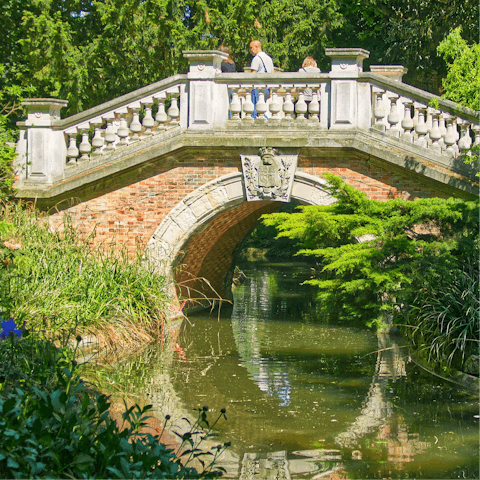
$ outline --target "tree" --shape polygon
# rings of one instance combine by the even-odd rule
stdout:
[[[442,55],[447,64],[447,73],[446,78],[442,79],[442,85],[444,89],[443,97],[475,110],[480,110],[479,101],[479,91],[480,87],[479,78],[479,58],[480,52],[478,43],[469,44],[461,37],[462,27],[457,27],[456,29],[452,29],[448,36],[441,42],[436,51]]]
[[[320,307],[327,316],[336,316],[343,320],[362,319],[367,322],[382,321],[382,312],[394,312],[399,306],[408,302],[423,285],[445,276],[461,266],[465,259],[478,254],[478,200],[448,199],[433,198],[410,201],[395,199],[384,202],[369,199],[364,193],[355,190],[338,177],[327,175],[329,182],[327,189],[337,200],[332,206],[305,206],[295,213],[270,214],[263,217],[266,224],[276,226],[279,238],[284,236],[298,240],[299,255],[309,255],[317,258],[322,271],[322,275],[306,282],[318,286]]]
[[[181,52],[186,49],[215,49],[222,43],[230,46],[239,68],[250,63],[248,44],[254,38],[260,38],[276,63],[286,69],[298,69],[304,56],[308,54],[323,56],[322,43],[326,38],[326,32],[339,25],[341,19],[334,0],[128,0],[5,0],[6,35],[0,39],[0,64],[4,65],[0,85],[0,91],[13,88],[19,89],[10,101],[17,103],[23,96],[36,97],[58,97],[70,101],[64,114],[69,115],[149,84],[173,74],[187,71],[187,63]]]
[[[442,77],[446,75],[446,66],[436,49],[452,28],[462,27],[466,42],[477,42],[479,37],[478,0],[453,1],[445,0],[365,0],[353,2],[349,0],[339,0],[340,12],[345,18],[344,24],[332,34],[331,41],[335,47],[361,47],[370,51],[370,58],[364,64],[400,64],[408,68],[408,73],[404,77],[405,82],[436,94],[440,91]]]

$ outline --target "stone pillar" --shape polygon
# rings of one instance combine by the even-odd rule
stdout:
[[[363,72],[363,60],[369,57],[369,52],[363,49],[355,48],[326,48],[325,53],[332,58],[332,66],[329,75],[331,79],[331,91],[330,114],[329,123],[331,128],[335,129],[360,127],[361,128],[369,128],[371,119],[371,110],[372,106],[370,88],[369,84],[365,83],[358,84],[359,73]]]
[[[22,132],[17,146],[18,158],[16,164],[16,171],[20,181],[49,184],[53,183],[54,179],[62,176],[67,161],[67,147],[63,131],[53,129],[55,124],[60,118],[60,110],[68,105],[68,101],[50,98],[41,99],[26,99],[21,104],[27,108],[27,120],[18,123]]]
[[[228,89],[226,84],[216,84],[214,80],[216,75],[221,73],[221,61],[228,58],[228,54],[218,51],[195,51],[183,51],[183,56],[189,60],[189,71],[187,76],[189,80],[188,130],[207,130],[211,129],[216,125],[220,126],[226,123],[228,119],[228,112],[229,104]]]

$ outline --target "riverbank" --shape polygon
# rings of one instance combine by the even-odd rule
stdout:
[[[170,319],[170,302],[166,292],[166,280],[142,260],[143,250],[140,244],[135,255],[129,254],[120,244],[110,243],[97,248],[92,247],[94,232],[86,238],[66,219],[61,231],[52,231],[49,226],[48,216],[39,213],[34,207],[17,203],[0,205],[0,306],[0,313],[4,319],[14,319],[19,327],[24,324],[27,330],[40,336],[54,337],[59,345],[65,345],[68,338],[96,336],[113,348],[119,344],[125,347],[153,341],[160,338]]]
[[[7,478],[166,478],[215,478],[222,474],[214,462],[227,447],[223,444],[213,460],[206,451],[189,459],[181,455],[186,452],[194,431],[203,431],[196,423],[180,433],[180,443],[164,424],[150,415],[151,406],[142,400],[124,403],[103,393],[81,377],[82,371],[77,360],[78,346],[82,340],[79,335],[76,348],[56,347],[54,343],[14,329],[0,343],[0,457],[0,478]],[[205,467],[200,462],[202,455],[206,456]],[[7,322],[2,322],[2,329],[7,328]]]
[[[95,249],[90,246],[94,233],[86,238],[66,219],[61,231],[51,231],[47,217],[33,207],[19,203],[0,204],[0,314],[2,322],[0,345],[0,399],[2,415],[0,422],[0,477],[7,478],[25,477],[74,478],[100,476],[107,478],[207,478],[219,475],[187,466],[163,440],[172,441],[167,432],[159,436],[156,425],[145,435],[139,436],[151,408],[145,403],[139,406],[131,405],[122,411],[121,404],[114,402],[111,413],[108,397],[82,379],[78,355],[78,347],[95,339],[97,350],[118,354],[166,337],[170,324],[178,311],[172,312],[170,301],[166,295],[166,281],[142,260],[142,245],[133,257],[119,245],[109,244]],[[119,415],[125,424],[121,429],[115,420]]]

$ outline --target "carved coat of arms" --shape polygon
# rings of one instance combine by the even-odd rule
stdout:
[[[277,155],[274,147],[261,147],[259,150],[259,155],[241,155],[243,171],[246,189],[247,201],[263,200],[268,199],[278,201],[289,202],[291,194],[298,155],[294,154]]]

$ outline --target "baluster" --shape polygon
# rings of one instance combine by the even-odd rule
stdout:
[[[142,126],[139,120],[140,104],[139,104],[132,107],[132,106],[129,107],[129,111],[131,111],[133,117],[129,127],[131,132],[133,133],[132,137],[130,139],[131,142],[135,142],[140,140],[139,133],[142,129]]]
[[[115,145],[114,145],[117,140],[117,136],[115,132],[115,127],[113,126],[113,122],[114,118],[107,118],[106,121],[107,121],[107,125],[105,133],[105,137],[104,137],[106,144],[104,149],[105,153],[109,153],[115,150]]]
[[[279,113],[282,109],[281,99],[278,95],[278,86],[272,86],[271,88],[270,86],[272,93],[272,97],[271,101],[269,105],[269,109],[272,115],[272,120],[276,120],[279,121],[280,119]]]
[[[117,130],[117,134],[119,138],[119,140],[117,144],[119,146],[125,146],[129,144],[129,135],[130,131],[129,130],[127,121],[125,117],[126,112],[122,112],[118,115],[120,115],[119,122],[119,126]]]
[[[447,131],[446,126],[444,115],[441,111],[439,119],[439,129],[441,134],[441,138],[440,138],[438,143],[443,151],[447,148],[446,147],[444,140]]]
[[[142,123],[142,125],[145,130],[142,134],[142,137],[148,137],[153,135],[152,128],[156,125],[152,115],[152,111],[153,99],[149,98],[141,102],[144,106],[145,110],[145,114]]]
[[[251,98],[252,96],[252,86],[248,85],[244,87],[246,88],[245,101],[243,105],[243,110],[244,116],[242,120],[245,122],[252,122],[253,120],[252,115],[254,111],[254,105]]]
[[[425,123],[425,117],[426,107],[425,105],[417,104],[416,107],[418,110],[418,121],[415,130],[418,136],[415,143],[421,146],[426,148],[428,146],[428,142],[426,138],[428,131],[427,127]]]
[[[262,86],[262,90],[260,91],[259,92],[259,99],[256,105],[257,116],[256,120],[265,120],[264,116],[266,113],[268,108],[264,98],[265,94],[264,93],[264,86]]]
[[[82,140],[79,146],[79,150],[81,154],[81,156],[78,161],[80,163],[90,160],[91,145],[88,138],[89,134],[89,129],[87,128],[79,128],[79,132],[80,132],[82,136]]]
[[[283,87],[286,91],[285,98],[283,106],[283,110],[285,117],[285,119],[289,120],[293,120],[295,117],[294,113],[295,111],[295,107],[292,100],[292,93],[291,95],[292,86],[290,85],[283,85]]]
[[[391,103],[390,107],[390,111],[387,117],[387,120],[390,125],[389,129],[386,133],[392,136],[399,137],[400,135],[400,130],[398,126],[397,126],[400,121],[400,117],[397,110],[397,101],[399,97],[398,95],[390,95],[389,98]]]
[[[459,151],[462,156],[466,156],[470,153],[469,150],[472,144],[472,141],[470,135],[470,124],[463,120],[460,126],[461,132],[461,136],[458,141],[458,145]]]
[[[442,135],[439,127],[439,123],[440,111],[435,110],[431,112],[432,118],[432,125],[429,136],[432,142],[431,148],[441,153],[442,148],[438,141],[442,138]]]
[[[171,120],[169,124],[171,126],[175,126],[179,125],[179,120],[180,112],[178,106],[178,98],[179,94],[177,93],[172,93],[171,96],[171,103],[170,107],[167,112],[169,117]]]
[[[375,100],[374,114],[375,122],[373,126],[374,128],[384,132],[386,128],[383,122],[386,114],[385,110],[383,106],[383,94],[386,92],[383,90],[378,90],[374,89],[373,92]]]
[[[103,136],[102,135],[101,123],[96,123],[94,129],[95,127],[95,133],[93,138],[92,139],[92,145],[94,149],[94,150],[91,155],[92,159],[94,157],[101,156],[103,153],[102,148],[104,145],[105,141]]]
[[[446,153],[452,157],[454,157],[456,154],[454,147],[456,140],[456,136],[454,130],[454,125],[455,117],[447,114],[446,113],[445,118],[447,125],[447,131],[444,140],[446,147]]]
[[[296,87],[301,89],[299,89],[298,97],[297,101],[295,105],[296,121],[302,121],[306,120],[306,116],[305,115],[307,112],[308,108],[306,103],[304,99],[304,90],[305,86],[299,86],[301,87]]]
[[[168,122],[168,116],[166,112],[165,107],[166,94],[163,92],[161,92],[158,97],[153,96],[158,99],[158,109],[155,117],[155,121],[158,126],[153,132],[155,135],[164,132],[166,127],[166,123]]]
[[[312,99],[308,106],[309,118],[312,122],[313,123],[319,123],[320,105],[319,94],[320,90],[319,87],[312,87]]]
[[[239,92],[238,94],[239,87],[227,87],[232,89],[232,98],[229,109],[231,113],[231,119],[229,120],[239,121],[240,119],[240,114],[242,110],[242,108],[239,97]]]
[[[401,134],[401,139],[409,142],[413,142],[413,137],[412,132],[414,125],[413,119],[411,115],[411,111],[413,103],[411,100],[407,99],[404,103],[404,117],[401,123],[402,128],[404,129],[404,133]]]
[[[76,141],[77,133],[75,132],[73,133],[68,133],[69,141],[69,145],[67,149],[67,155],[68,159],[67,166],[73,166],[77,165],[77,159],[79,155],[79,149],[77,148]]]

